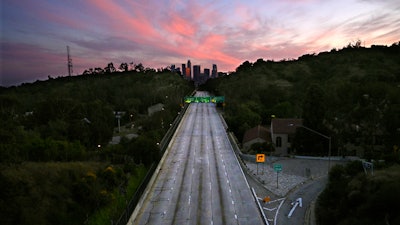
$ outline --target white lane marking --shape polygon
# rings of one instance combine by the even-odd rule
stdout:
[[[234,201],[232,199],[232,205],[234,205]]]
[[[269,211],[273,211],[277,209],[277,207],[271,209],[269,208],[264,207],[262,208]]]
[[[235,216],[236,221],[238,218],[236,213]]]
[[[277,211],[276,209],[275,218],[277,218],[278,218],[278,216],[280,209],[283,204],[285,200],[285,198],[283,198],[283,199],[278,207]],[[274,225],[278,224],[277,223],[277,220],[275,219],[274,221]]]
[[[230,194],[232,191],[230,188],[229,190]]]
[[[273,200],[268,203],[271,203],[284,200],[286,198],[281,198],[279,199]],[[260,200],[264,200],[262,199],[260,198]]]
[[[189,204],[190,206],[191,200],[191,195],[189,195],[188,205]]]

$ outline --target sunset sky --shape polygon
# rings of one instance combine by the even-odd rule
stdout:
[[[245,60],[254,61],[260,58],[275,60],[288,59],[296,59],[303,54],[316,53],[346,46],[350,42],[360,41],[367,47],[373,44],[390,45],[400,40],[400,0],[225,0],[221,1],[203,0],[68,0],[1,0],[0,5],[1,27],[1,37],[0,86],[7,86],[47,79],[49,75],[54,77],[67,75],[67,45],[69,46],[73,64],[74,75],[81,74],[86,69],[93,67],[104,67],[111,61],[116,68],[123,62],[143,63],[145,67],[159,68],[175,64],[179,67],[189,59],[193,64],[200,64],[202,68],[210,68],[217,63],[219,71],[233,71]]]

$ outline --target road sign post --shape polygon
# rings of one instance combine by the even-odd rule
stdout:
[[[264,163],[265,161],[265,154],[256,154],[257,171],[257,174],[259,174],[258,171],[258,164],[260,163]]]
[[[277,185],[277,190],[279,187],[278,182],[279,184],[278,179],[279,176],[278,175],[281,170],[282,172],[282,165],[280,164],[274,164],[274,171],[276,171],[277,175],[277,181],[276,179]]]

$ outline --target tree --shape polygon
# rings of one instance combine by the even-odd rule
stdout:
[[[81,74],[84,75],[89,75],[92,74],[88,71],[90,70],[83,70],[85,71]]]
[[[375,171],[373,176],[365,175],[360,161],[353,161],[344,166],[342,165],[335,165],[329,173],[329,179],[326,188],[319,196],[316,205],[316,217],[318,224],[324,225],[349,224],[365,224],[369,225],[382,224],[399,224],[400,218],[397,205],[400,200],[400,192],[398,191],[400,187],[400,166],[395,166],[381,170]]]
[[[327,130],[324,125],[324,120],[326,111],[325,98],[325,94],[323,90],[318,84],[313,84],[308,88],[303,105],[303,114],[302,112],[303,124],[304,126],[312,129],[324,134],[327,134]],[[324,149],[327,149],[328,144],[325,138],[321,137],[321,136],[300,127],[297,130],[294,146],[300,153],[304,153],[325,154],[325,152],[320,152]]]
[[[107,67],[104,68],[105,72],[108,73],[112,73],[116,71],[116,70],[112,62],[108,63]]]
[[[89,142],[92,147],[94,147],[100,144],[102,145],[106,143],[111,139],[114,125],[115,117],[112,110],[108,105],[101,101],[97,100],[86,105],[87,117],[91,122],[88,125],[90,133]]]
[[[325,117],[326,107],[325,103],[326,99],[325,98],[325,94],[323,90],[320,86],[316,84],[312,84],[308,89],[306,94],[304,103],[303,104],[303,111],[302,116],[304,123],[305,126],[311,127],[317,129],[322,129],[323,127],[323,122]]]
[[[144,65],[143,67],[142,63],[138,63],[140,64],[135,64],[134,69],[136,72],[143,72],[144,70]]]
[[[236,72],[246,72],[250,71],[253,65],[253,64],[248,61],[244,61],[246,62],[243,62],[240,66],[236,68]]]
[[[104,70],[102,68],[98,67],[96,69],[95,67],[93,74],[104,74]]]
[[[120,64],[119,69],[125,72],[127,72],[129,68],[127,63],[121,63],[121,66]]]
[[[90,75],[95,74],[95,72],[93,68],[88,68],[90,69],[85,70],[82,75]]]
[[[126,148],[127,150],[128,156],[129,154],[133,158],[135,163],[140,164],[138,163],[142,163],[147,166],[154,162],[159,160],[160,158],[159,148],[154,140],[146,136],[141,135],[137,138],[132,140],[128,143]]]
[[[351,42],[348,43],[347,48],[361,48],[362,41],[358,39],[358,40],[353,43]]]

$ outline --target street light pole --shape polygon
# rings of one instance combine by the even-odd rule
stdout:
[[[312,132],[325,138],[329,140],[328,153],[328,174],[330,169],[331,153],[331,137],[323,134],[317,131],[303,125],[291,124],[289,124],[289,126],[293,126],[300,127],[307,129],[307,130]]]

